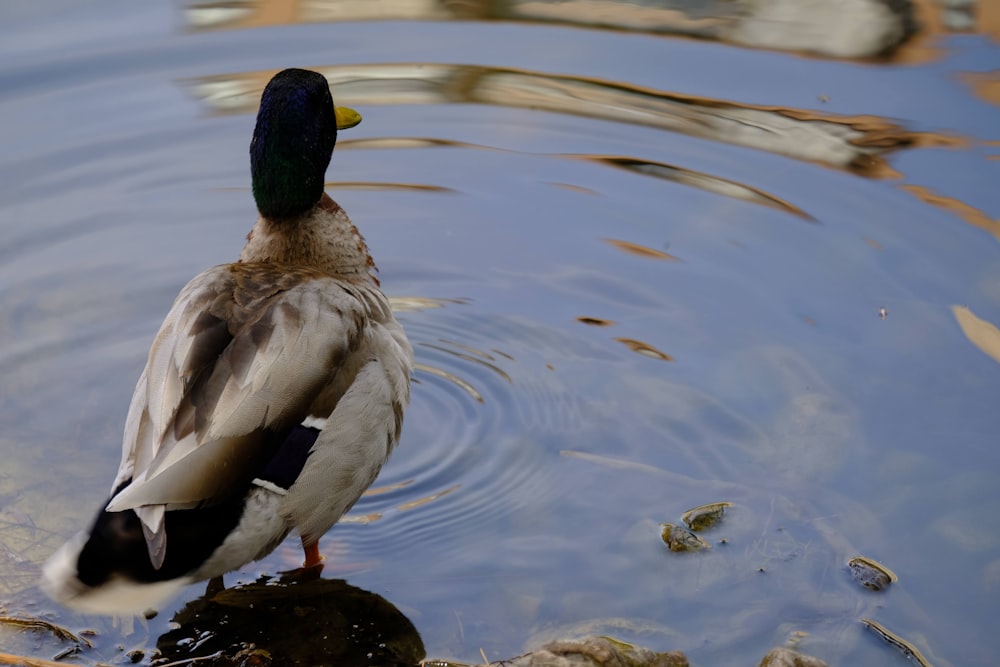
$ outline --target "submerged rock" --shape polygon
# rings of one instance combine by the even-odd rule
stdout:
[[[877,591],[883,590],[898,580],[897,575],[888,568],[875,560],[861,556],[857,556],[849,561],[848,566],[854,580],[870,590]]]
[[[693,531],[698,531],[705,530],[714,526],[721,522],[724,516],[726,508],[731,507],[732,503],[724,501],[699,506],[689,510],[682,515],[682,521]]]
[[[685,655],[678,651],[660,653],[607,637],[592,637],[579,640],[549,642],[536,650],[504,663],[512,667],[688,667],[689,664]]]
[[[709,543],[699,536],[683,527],[668,523],[662,525],[661,539],[672,552],[687,552],[698,551],[711,548]]]
[[[826,662],[818,658],[804,654],[789,648],[783,647],[778,647],[771,650],[759,663],[759,667],[828,667]]]

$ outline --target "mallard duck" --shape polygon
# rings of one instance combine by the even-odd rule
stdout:
[[[365,241],[341,207],[324,192],[324,177],[336,142],[338,119],[327,80],[316,72],[291,68],[275,75],[264,90],[250,148],[252,188],[259,215],[238,260],[200,273],[181,290],[156,336],[132,398],[124,431],[122,460],[109,497],[89,529],[62,547],[43,568],[43,589],[58,602],[85,611],[109,614],[137,613],[155,607],[188,583],[214,578],[268,554],[293,530],[300,536],[305,555],[304,568],[320,567],[319,540],[370,486],[398,442],[408,395],[413,351],[379,286]]]

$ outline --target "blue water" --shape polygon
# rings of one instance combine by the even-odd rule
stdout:
[[[415,624],[429,656],[475,662],[513,656],[547,638],[606,633],[658,649],[683,649],[696,664],[747,664],[802,631],[801,649],[834,664],[904,665],[904,657],[858,622],[870,616],[916,645],[935,666],[994,664],[1000,583],[1000,362],[994,326],[1000,325],[1000,111],[965,76],[995,70],[1000,48],[984,31],[923,33],[892,58],[854,59],[747,47],[715,38],[577,24],[589,17],[582,4],[563,3],[574,21],[450,19],[442,5],[421,20],[408,20],[389,2],[390,20],[345,21],[346,4],[308,4],[242,3],[245,21],[198,28],[207,15],[182,2],[39,2],[0,8],[0,594],[0,614],[43,617],[73,629],[96,628],[95,646],[75,657],[84,664],[123,660],[118,646],[152,648],[182,604],[204,593],[196,586],[129,635],[109,621],[59,610],[35,588],[40,564],[62,541],[87,524],[114,478],[127,404],[153,334],[179,288],[201,269],[235,259],[254,218],[246,153],[260,89],[272,72],[291,65],[327,73],[336,101],[358,108],[365,121],[340,137],[326,188],[363,231],[416,351],[418,366],[402,444],[368,496],[322,542],[329,577],[385,597]],[[695,505],[722,500],[735,503],[705,554],[672,554],[660,542],[660,527]],[[890,590],[876,595],[851,582],[845,563],[856,554],[878,559],[900,576]],[[1,650],[50,658],[66,645],[46,635],[0,626]],[[230,585],[296,566],[300,556],[292,539],[270,557],[226,578]],[[966,336],[954,307],[967,308],[985,334]]]

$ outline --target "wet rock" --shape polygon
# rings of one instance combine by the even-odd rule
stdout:
[[[849,561],[848,566],[854,580],[870,590],[877,591],[883,590],[898,579],[894,572],[880,563],[869,558],[858,556]]]
[[[263,577],[255,582],[210,593],[189,603],[172,618],[177,627],[158,638],[157,645],[165,662],[191,662],[203,667],[262,667],[291,664],[316,665],[348,665],[375,664],[400,667],[418,664],[424,656],[422,641],[412,623],[397,609],[382,597],[349,585],[341,580],[287,578],[279,580]]]
[[[889,644],[897,649],[907,658],[921,667],[932,667],[916,646],[899,635],[892,631],[882,624],[870,618],[861,618],[860,621],[869,629]]]
[[[771,650],[759,663],[759,667],[828,667],[826,662],[818,658],[804,654],[789,648],[782,647],[778,647]]]
[[[683,527],[668,523],[663,525],[661,536],[663,541],[672,552],[687,552],[698,551],[710,548],[710,544],[704,539]]]
[[[682,520],[693,531],[699,531],[708,529],[720,523],[724,516],[726,508],[731,507],[732,503],[723,501],[704,505],[689,510],[682,515]]]
[[[689,664],[685,655],[677,651],[659,653],[606,637],[592,637],[581,640],[565,641],[553,641],[527,654],[505,663],[511,667],[687,667]]]

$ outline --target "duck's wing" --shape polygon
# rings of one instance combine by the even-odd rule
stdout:
[[[401,326],[393,319],[387,318],[369,329],[366,338],[367,353],[354,357],[360,366],[348,374],[351,383],[334,382],[339,399],[325,420],[305,464],[286,497],[284,508],[304,543],[315,543],[352,506],[372,483],[400,439],[404,411],[409,401],[409,386],[412,369],[412,349]]]
[[[179,295],[155,339],[131,403],[123,444],[123,459],[107,511],[135,510],[141,519],[154,566],[165,556],[164,511],[209,503],[242,489],[266,456],[269,439],[302,420],[319,393],[326,393],[338,369],[358,346],[369,318],[368,304],[346,285],[317,271],[262,265],[236,264],[213,268],[192,280]]]

